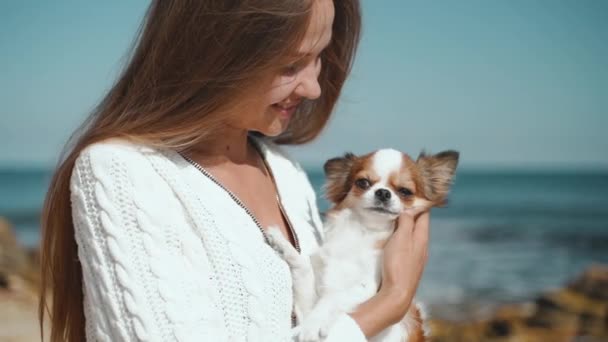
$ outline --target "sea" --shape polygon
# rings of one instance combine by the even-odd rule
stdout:
[[[433,317],[449,319],[462,319],[485,315],[501,304],[526,302],[545,292],[554,290],[564,286],[593,264],[608,264],[608,171],[564,171],[542,172],[468,171],[457,173],[447,207],[433,209],[431,216],[430,256],[417,295],[417,300],[425,304]],[[18,239],[26,246],[37,246],[40,238],[39,221],[41,206],[51,178],[51,172],[47,170],[6,170],[0,170],[0,216],[6,217],[14,225]],[[320,211],[326,210],[329,204],[320,197],[324,177],[321,169],[308,169],[308,175],[319,196]]]

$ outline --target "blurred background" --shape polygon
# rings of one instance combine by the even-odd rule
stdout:
[[[487,317],[506,304],[531,302],[571,283],[593,264],[608,263],[608,2],[601,0],[573,1],[550,0],[524,1],[412,1],[382,0],[363,1],[364,31],[356,62],[338,108],[325,132],[313,143],[290,149],[293,156],[303,164],[318,192],[322,210],[328,208],[321,191],[323,161],[346,152],[363,153],[382,147],[394,147],[415,156],[423,149],[433,152],[451,148],[461,151],[461,161],[448,208],[433,210],[430,259],[418,295],[436,319],[468,321]],[[40,2],[32,1],[0,2],[0,214],[10,223],[20,244],[33,248],[39,243],[39,213],[51,174],[64,143],[111,86],[122,66],[148,2],[140,0],[96,3],[69,1]],[[604,333],[608,324],[608,285],[590,303],[607,303],[602,314]]]

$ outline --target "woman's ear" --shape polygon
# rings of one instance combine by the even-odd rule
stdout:
[[[350,188],[350,176],[352,168],[357,158],[353,153],[347,153],[342,157],[338,157],[328,160],[324,165],[324,169],[326,178],[325,193],[328,200],[335,204],[341,202],[347,195]]]
[[[426,155],[423,151],[419,156],[416,162],[418,167],[423,184],[423,190],[425,197],[437,206],[441,206],[445,204],[454,176],[459,159],[459,152],[451,150],[447,150],[434,155]]]

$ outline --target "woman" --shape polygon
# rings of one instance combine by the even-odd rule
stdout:
[[[312,140],[324,126],[339,95],[352,62],[359,35],[360,17],[358,0],[313,0],[183,1],[153,0],[128,67],[84,126],[54,176],[43,211],[43,280],[53,293],[52,303],[43,293],[40,304],[40,323],[49,302],[52,341],[229,340],[288,340],[292,321],[291,278],[285,264],[265,242],[265,228],[276,224],[302,253],[309,253],[318,245],[322,232],[313,191],[303,171],[274,144],[300,144]],[[428,213],[415,220],[402,216],[397,232],[386,246],[383,283],[377,295],[349,315],[337,318],[327,340],[365,340],[401,318],[411,302],[425,263],[428,231]]]

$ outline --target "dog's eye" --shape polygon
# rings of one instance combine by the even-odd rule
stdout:
[[[362,178],[355,180],[355,185],[360,188],[364,190],[369,188],[371,186],[371,182],[368,179]]]
[[[405,197],[413,195],[413,194],[409,189],[405,188],[400,188],[398,191],[401,196]]]

